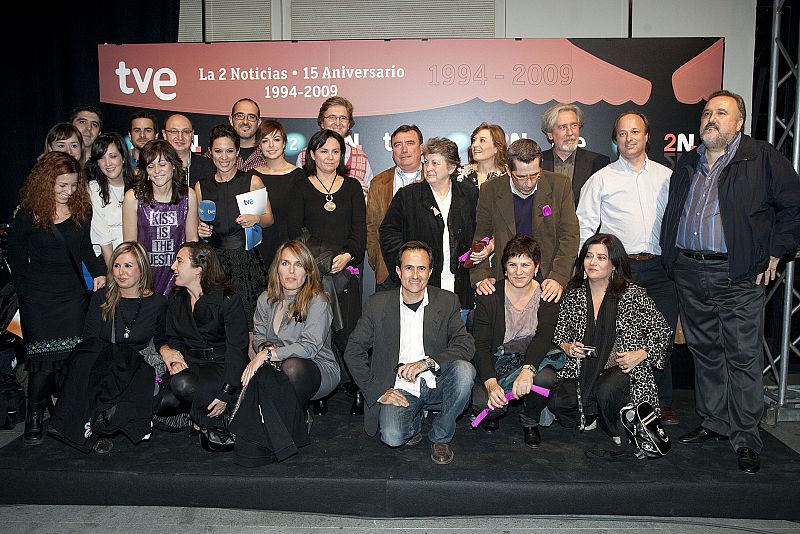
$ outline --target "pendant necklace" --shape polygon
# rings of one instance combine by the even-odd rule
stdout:
[[[120,314],[124,325],[123,338],[127,340],[130,336],[131,330],[139,316],[142,306],[143,296],[138,297],[138,302],[136,312],[133,318],[129,323],[127,319],[121,305],[119,308]]]
[[[326,187],[322,181],[319,177],[315,175],[315,177],[326,192],[325,198],[326,202],[324,203],[323,207],[326,211],[331,212],[335,211],[337,207],[333,200],[333,196],[331,192],[334,186],[337,176],[335,175],[330,187]]]

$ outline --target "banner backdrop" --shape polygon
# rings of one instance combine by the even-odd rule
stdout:
[[[174,111],[189,115],[195,127],[197,150],[204,150],[211,127],[227,120],[233,102],[246,96],[258,102],[262,116],[281,120],[289,134],[286,158],[292,161],[318,127],[316,120],[320,104],[329,96],[344,96],[354,104],[356,124],[347,142],[364,147],[375,174],[392,165],[388,135],[400,124],[415,123],[426,137],[445,136],[458,143],[464,163],[471,131],[483,121],[502,125],[511,141],[523,136],[537,140],[545,150],[550,146],[540,128],[541,113],[555,101],[576,102],[586,111],[586,123],[581,132],[581,146],[617,158],[610,135],[615,117],[626,109],[642,110],[651,122],[650,157],[673,167],[677,153],[691,149],[699,138],[697,129],[704,96],[721,88],[724,45],[722,38],[661,38],[657,39],[497,39],[348,41],[110,45],[99,45],[100,95],[109,129],[125,130],[129,113],[140,108],[155,110],[161,122]]]

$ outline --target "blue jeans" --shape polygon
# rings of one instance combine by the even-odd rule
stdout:
[[[457,418],[461,415],[469,399],[475,376],[475,370],[471,363],[461,360],[451,362],[436,379],[437,387],[432,389],[428,388],[425,381],[421,381],[420,398],[401,390],[409,403],[409,407],[400,407],[392,405],[381,405],[379,419],[380,438],[386,444],[393,447],[401,446],[422,429],[422,412],[425,407],[441,404],[441,408],[433,421],[432,427],[427,436],[432,443],[449,443],[454,436]]]

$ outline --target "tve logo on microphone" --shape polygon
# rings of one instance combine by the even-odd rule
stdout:
[[[134,93],[137,89],[141,94],[146,94],[152,82],[152,87],[154,95],[162,100],[168,101],[176,98],[176,92],[165,92],[164,88],[173,87],[177,85],[177,78],[176,74],[172,69],[165,67],[160,68],[154,72],[154,68],[148,67],[142,73],[137,67],[127,68],[125,61],[119,61],[118,67],[115,71],[118,77],[119,88],[122,93],[129,95]],[[134,83],[134,88],[129,85],[130,78],[132,78]]]

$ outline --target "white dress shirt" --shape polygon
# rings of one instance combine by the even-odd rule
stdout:
[[[429,302],[426,288],[421,305],[414,311],[404,304],[401,289],[399,302],[400,310],[400,331],[399,364],[407,364],[419,361],[426,357],[423,340],[424,319],[425,309]],[[415,382],[409,382],[397,376],[393,388],[405,391],[417,397],[420,397],[420,379],[424,379],[428,388],[433,389],[437,386],[435,376],[430,370],[419,374]]]
[[[579,221],[581,246],[590,237],[598,232],[612,234],[621,240],[628,254],[648,253],[657,255],[661,254],[659,241],[661,224],[668,197],[670,179],[672,170],[647,158],[638,172],[624,158],[620,158],[593,174],[582,188],[576,212]]]

